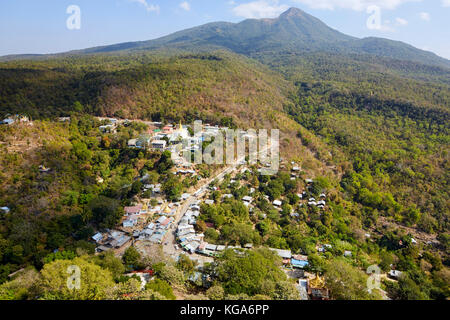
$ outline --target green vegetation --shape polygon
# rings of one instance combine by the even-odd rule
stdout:
[[[1,213],[0,244],[0,282],[7,281],[7,275],[24,266],[31,264],[40,269],[44,263],[73,257],[77,250],[92,254],[95,246],[89,241],[95,230],[102,230],[115,227],[123,216],[123,207],[130,204],[130,199],[136,195],[136,180],[147,173],[158,182],[165,183],[169,178],[167,162],[171,155],[155,152],[134,150],[126,147],[128,139],[145,130],[145,126],[135,123],[127,127],[120,127],[117,134],[101,134],[98,129],[100,122],[87,115],[73,115],[70,123],[59,123],[47,121],[35,121],[33,127],[15,128],[1,126],[0,133],[3,142],[0,162],[5,169],[0,174],[2,179],[0,185],[0,205],[8,205],[11,209],[11,213]],[[28,152],[20,147],[20,141],[28,141],[33,151]],[[37,167],[42,164],[49,168],[49,172],[40,172]],[[183,190],[181,181],[177,181],[175,185],[179,190]],[[99,183],[98,178],[102,178],[105,182]],[[16,136],[18,140],[9,139]]]
[[[170,300],[175,300],[176,298],[173,292],[172,288],[169,283],[163,280],[157,279],[151,281],[146,284],[146,289],[149,289],[159,293],[165,297]]]
[[[217,276],[227,294],[235,295],[244,294],[251,296],[259,294],[275,297],[279,288],[276,287],[283,281],[287,281],[285,274],[279,269],[280,263],[279,259],[275,254],[268,250],[251,251],[240,254],[236,253],[231,250],[227,250],[219,260],[217,268]]]

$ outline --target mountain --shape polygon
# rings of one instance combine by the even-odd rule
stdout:
[[[219,22],[211,23],[174,33],[170,35],[153,40],[137,42],[130,42],[69,52],[62,55],[108,53],[165,49],[174,49],[202,51],[208,50],[227,49],[236,53],[258,58],[280,54],[305,54],[319,52],[344,55],[370,55],[395,59],[411,61],[424,64],[450,68],[450,61],[438,56],[433,53],[421,50],[402,42],[373,37],[361,39],[349,36],[331,28],[318,19],[297,8],[291,8],[274,19],[248,19],[239,23]],[[25,59],[33,58],[32,54],[23,56],[11,56],[3,57],[3,60]],[[41,58],[44,56],[37,56],[34,58]]]
[[[98,52],[108,52],[127,49],[158,49],[164,47],[173,47],[187,49],[212,46],[230,49],[235,52],[248,55],[276,50],[295,50],[304,51],[319,50],[331,45],[340,46],[345,43],[356,39],[332,29],[316,18],[298,9],[292,8],[275,19],[248,19],[236,24],[224,22],[209,23],[205,25],[182,31],[154,40],[143,42],[122,44],[90,49],[81,52],[87,53]]]

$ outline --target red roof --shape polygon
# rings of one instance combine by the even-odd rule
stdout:
[[[137,273],[143,273],[153,275],[154,271],[152,270],[140,270],[138,271],[133,271],[132,273],[136,274]]]
[[[308,257],[304,255],[293,255],[292,258],[294,258],[296,260],[304,261],[308,261]]]
[[[161,225],[166,226],[168,223],[169,225],[170,219],[168,218],[162,222]]]
[[[142,208],[142,205],[136,205],[138,206],[126,207],[124,209],[125,213],[130,214],[132,214],[139,213]]]

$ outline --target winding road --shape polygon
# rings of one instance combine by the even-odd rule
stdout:
[[[175,216],[175,220],[172,224],[169,231],[163,239],[163,253],[173,258],[177,258],[180,254],[184,252],[178,245],[176,247],[176,230],[181,219],[185,214],[189,208],[191,204],[193,204],[201,198],[208,190],[208,186],[215,180],[219,182],[224,179],[225,175],[230,174],[234,171],[241,165],[243,165],[242,161],[245,161],[245,155],[240,158],[233,164],[227,167],[217,175],[210,179],[206,182],[198,189],[186,200],[179,207]],[[201,264],[205,262],[212,262],[213,258],[193,253],[190,256],[191,259],[196,260]],[[266,148],[259,152],[265,152],[269,147],[267,146]]]

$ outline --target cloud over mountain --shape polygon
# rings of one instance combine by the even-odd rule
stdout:
[[[352,10],[361,11],[366,10],[370,6],[375,5],[383,9],[394,9],[405,3],[412,2],[420,2],[423,0],[293,0],[296,2],[301,3],[307,5],[312,8],[317,9],[324,9],[333,10],[337,8],[352,9]]]
[[[274,18],[278,16],[283,12],[288,9],[288,5],[279,4],[279,1],[275,0],[259,0],[239,5],[234,8],[233,11],[235,15],[245,18],[257,19],[264,18]]]

